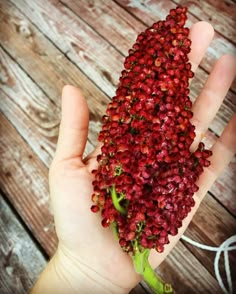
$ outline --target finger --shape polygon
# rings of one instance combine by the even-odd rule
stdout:
[[[213,38],[214,34],[214,30],[212,26],[208,23],[204,21],[200,21],[192,26],[190,30],[189,37],[192,42],[191,47],[191,51],[189,54],[189,58],[190,62],[192,65],[192,71],[195,72],[199,65],[209,45]]]
[[[82,157],[85,147],[87,139],[88,134],[89,112],[87,104],[80,90],[72,86],[67,85],[63,88],[62,95],[62,115],[60,127],[57,147],[54,161],[59,161],[74,158],[78,158],[82,162]]]
[[[226,95],[235,76],[236,72],[236,59],[232,56],[228,55],[224,55],[217,61],[213,68],[211,73],[200,94],[193,105],[192,110],[194,114],[191,120],[192,124],[196,127],[196,136],[193,145],[190,147],[194,150],[200,141],[203,135],[206,131],[221,105],[223,100]]]
[[[197,184],[199,186],[199,190],[196,195],[201,199],[203,198],[214,182],[224,169],[230,162],[234,156],[236,152],[236,115],[234,115],[220,137],[216,142],[211,149],[213,154],[210,158],[211,165],[207,168],[204,169],[204,173],[201,176]]]

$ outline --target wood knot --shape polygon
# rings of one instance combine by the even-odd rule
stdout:
[[[9,76],[8,78],[8,75],[7,70],[5,66],[0,62],[0,83],[3,84],[7,84]]]
[[[5,65],[2,64],[0,60],[0,84],[5,85],[12,86],[14,85],[14,81],[13,80],[10,76]]]
[[[17,32],[21,34],[24,38],[28,38],[33,36],[33,33],[30,27],[28,22],[24,20],[20,20],[16,23],[15,24]]]

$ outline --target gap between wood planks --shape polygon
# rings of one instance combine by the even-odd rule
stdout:
[[[17,210],[12,202],[10,201],[8,195],[3,192],[1,188],[0,189],[0,197],[5,204],[4,205],[8,207],[8,210],[11,210],[12,214],[14,214],[14,218],[19,224],[22,228],[32,241],[35,244],[36,250],[40,251],[45,261],[48,261],[50,257],[42,246],[40,242],[35,238],[35,236],[26,224]]]
[[[1,258],[0,267],[0,290],[2,294],[9,294],[13,293],[18,294],[27,294],[32,287],[39,274],[46,264],[46,259],[43,253],[39,250],[38,246],[29,234],[24,225],[17,217],[15,213],[5,200],[0,190],[0,234],[1,238],[0,253]]]

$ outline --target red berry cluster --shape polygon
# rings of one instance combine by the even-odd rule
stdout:
[[[136,41],[125,60],[124,65],[116,95],[108,106],[106,114],[103,119],[103,126],[98,138],[103,143],[102,152],[97,158],[99,165],[98,170],[94,171],[95,179],[93,183],[94,191],[92,198],[94,205],[90,208],[94,213],[101,209],[102,219],[102,225],[105,227],[112,223],[116,224],[120,245],[125,251],[132,252],[134,244],[138,244],[146,248],[154,248],[159,252],[164,251],[164,245],[168,243],[168,234],[175,235],[182,225],[182,221],[188,214],[194,204],[193,195],[198,189],[196,182],[205,167],[211,163],[206,159],[212,154],[209,150],[205,150],[203,143],[200,143],[197,150],[191,154],[190,148],[195,136],[194,127],[190,122],[192,115],[191,108],[192,104],[189,98],[189,78],[194,77],[187,55],[190,51],[189,29],[184,27],[187,9],[180,7],[171,10],[165,21],[158,21],[138,36]],[[116,200],[122,210],[115,208],[112,196],[112,189],[115,193]]]

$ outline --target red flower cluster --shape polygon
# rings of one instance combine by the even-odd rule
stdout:
[[[168,234],[175,235],[182,225],[182,221],[188,214],[194,204],[193,195],[198,189],[196,182],[205,167],[211,163],[206,159],[211,155],[211,151],[204,149],[204,144],[200,143],[198,149],[191,154],[190,148],[195,136],[194,127],[190,122],[192,115],[191,108],[192,104],[189,98],[189,78],[194,77],[187,55],[190,51],[189,29],[184,27],[187,9],[180,7],[171,10],[165,21],[158,21],[145,31],[139,35],[124,64],[125,68],[122,72],[116,95],[108,106],[106,114],[103,119],[103,126],[98,139],[103,143],[102,152],[98,157],[99,168],[95,171],[94,192],[92,198],[94,205],[90,208],[94,213],[101,209],[102,219],[102,225],[105,227],[112,223],[116,225],[121,246],[125,251],[132,252],[134,244],[138,244],[145,248],[154,248],[159,252],[163,251],[164,245],[168,243]]]

